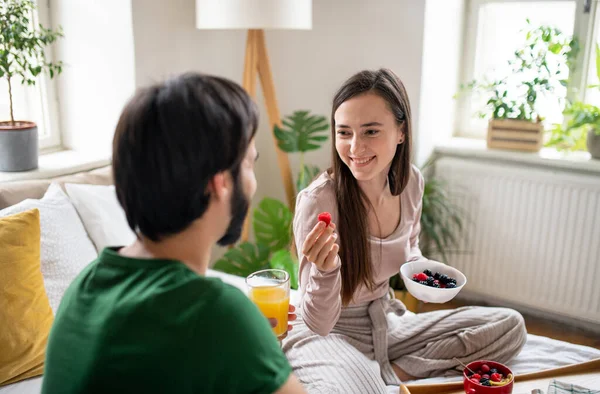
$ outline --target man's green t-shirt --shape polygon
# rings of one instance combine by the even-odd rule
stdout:
[[[119,255],[115,250],[105,249],[96,261],[86,268],[69,287],[58,310],[48,343],[42,393],[162,392],[167,393],[274,393],[285,383],[291,373],[291,367],[281,350],[268,322],[253,303],[237,288],[224,283],[220,279],[200,276],[179,261],[129,258]]]

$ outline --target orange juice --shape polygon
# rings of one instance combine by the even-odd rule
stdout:
[[[273,330],[277,337],[283,336],[287,331],[288,319],[289,296],[285,288],[267,286],[262,287],[254,287],[249,290],[249,297],[259,308],[266,318],[277,318],[277,325]]]

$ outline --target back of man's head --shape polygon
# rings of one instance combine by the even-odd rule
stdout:
[[[210,198],[207,186],[210,180],[218,173],[230,170],[234,178],[238,176],[240,164],[256,131],[258,119],[257,109],[252,100],[240,86],[233,82],[222,78],[194,73],[189,73],[138,91],[125,107],[117,125],[113,142],[113,173],[118,200],[124,209],[130,227],[136,232],[153,241],[183,231],[206,211]]]

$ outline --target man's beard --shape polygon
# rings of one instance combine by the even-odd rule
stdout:
[[[236,243],[239,239],[242,233],[245,220],[249,207],[249,202],[243,192],[240,180],[241,175],[239,174],[235,178],[233,194],[231,200],[231,220],[227,229],[222,238],[217,241],[218,245],[225,246]]]

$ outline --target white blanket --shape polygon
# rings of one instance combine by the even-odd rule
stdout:
[[[591,360],[600,357],[600,350],[589,347],[577,345],[530,334],[527,342],[521,354],[508,365],[517,374],[548,369]],[[42,377],[37,377],[6,386],[0,387],[0,394],[39,394],[41,391]],[[213,270],[208,270],[207,275],[221,278],[224,282],[228,283],[246,292],[245,279]],[[449,373],[449,376],[412,381],[405,383],[417,384],[426,384],[462,380],[458,374]],[[297,291],[291,290],[291,303],[298,306],[299,296]],[[389,387],[389,393],[398,393],[398,387]]]

